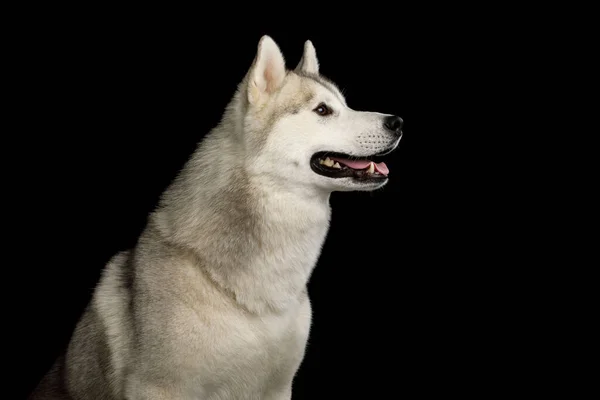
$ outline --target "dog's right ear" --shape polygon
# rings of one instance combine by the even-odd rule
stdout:
[[[307,40],[304,45],[304,49],[302,57],[297,66],[295,70],[299,72],[314,74],[319,74],[319,65],[314,46],[310,40]]]
[[[262,102],[278,89],[282,84],[286,74],[285,60],[279,48],[272,38],[267,35],[263,35],[259,42],[256,56],[249,72],[248,89],[248,99],[250,103],[255,105]]]

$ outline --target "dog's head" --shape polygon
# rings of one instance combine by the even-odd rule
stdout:
[[[378,162],[377,158],[390,152],[398,146],[402,133],[402,118],[393,115],[353,110],[347,105],[343,95],[334,84],[320,75],[315,49],[310,41],[306,41],[302,58],[294,70],[287,70],[283,56],[277,44],[268,36],[263,36],[259,42],[256,57],[243,82],[238,93],[239,120],[247,155],[247,167],[251,173],[271,178],[276,181],[301,187],[309,185],[327,191],[375,190],[384,186],[388,180],[388,169],[384,162]]]

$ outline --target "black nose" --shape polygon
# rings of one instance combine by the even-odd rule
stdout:
[[[402,135],[401,129],[403,125],[403,121],[400,117],[396,116],[389,116],[384,119],[384,126],[388,129],[392,131],[398,136]]]

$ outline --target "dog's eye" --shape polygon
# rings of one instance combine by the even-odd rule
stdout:
[[[314,110],[317,114],[321,116],[325,116],[331,114],[332,112],[330,108],[325,104],[324,103],[320,103]]]

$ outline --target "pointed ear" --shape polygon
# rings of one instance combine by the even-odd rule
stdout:
[[[318,60],[316,55],[316,51],[311,41],[307,40],[304,45],[304,49],[302,57],[297,66],[295,71],[315,74],[319,74],[319,65]]]
[[[279,48],[270,36],[264,35],[259,42],[256,56],[249,72],[248,89],[248,99],[251,104],[256,104],[262,101],[279,88],[284,80],[286,73],[285,60]]]

